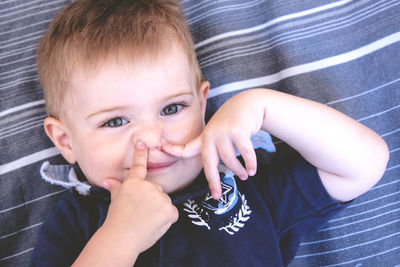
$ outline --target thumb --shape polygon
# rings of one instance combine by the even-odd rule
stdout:
[[[112,178],[106,178],[103,182],[103,187],[109,191],[111,195],[111,199],[113,199],[118,193],[122,184],[120,181]]]

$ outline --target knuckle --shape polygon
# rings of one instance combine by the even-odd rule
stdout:
[[[240,151],[243,156],[249,157],[253,157],[254,153],[255,153],[253,148],[248,146],[245,146],[241,148]]]
[[[239,168],[239,164],[240,165],[237,159],[233,157],[229,156],[224,156],[223,159],[224,163],[228,166],[234,168]]]
[[[171,216],[172,214],[171,219],[173,223],[177,221],[179,217],[179,213],[177,208],[175,206],[171,205],[172,207],[171,214]]]
[[[136,187],[137,185],[135,180],[131,179],[125,179],[123,183],[125,187],[132,188],[132,187]]]
[[[208,168],[217,167],[218,163],[219,162],[217,162],[211,158],[206,155],[202,157],[203,164],[205,168]]]

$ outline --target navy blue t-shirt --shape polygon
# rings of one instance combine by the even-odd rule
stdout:
[[[292,260],[298,247],[301,236],[315,231],[332,216],[344,207],[343,205],[333,200],[328,194],[322,184],[316,169],[296,153],[275,158],[268,164],[263,163],[264,151],[257,151],[258,165],[257,174],[245,181],[237,180],[229,170],[222,170],[221,183],[223,193],[221,199],[217,201],[211,198],[203,171],[191,185],[179,192],[169,195],[179,211],[179,219],[154,246],[139,255],[135,266],[285,266]],[[78,256],[90,238],[104,222],[110,202],[110,195],[105,189],[92,188],[90,196],[83,196],[74,191],[67,193],[56,206],[42,226],[31,260],[31,266],[70,266]]]

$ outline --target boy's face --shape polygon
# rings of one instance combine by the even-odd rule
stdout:
[[[144,142],[149,149],[147,179],[159,183],[168,194],[184,187],[194,180],[202,168],[201,156],[185,159],[177,158],[166,153],[161,150],[161,138],[176,144],[184,144],[196,137],[200,134],[204,126],[204,115],[207,95],[209,87],[208,82],[203,82],[200,88],[196,88],[195,78],[186,55],[182,53],[176,46],[165,55],[155,58],[144,57],[133,62],[110,60],[100,64],[98,68],[88,73],[78,69],[74,72],[69,90],[64,103],[65,115],[60,122],[65,132],[64,139],[60,138],[62,144],[58,146],[65,158],[71,163],[77,161],[90,183],[101,187],[105,178],[111,177],[122,181],[125,177],[132,164],[134,155],[134,144],[139,140]]]

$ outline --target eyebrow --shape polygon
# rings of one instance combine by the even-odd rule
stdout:
[[[105,108],[95,112],[87,116],[86,119],[99,115],[99,114],[111,112],[118,110],[123,110],[128,109],[128,106],[126,105],[122,105],[124,106],[114,106]],[[194,95],[194,94],[191,90],[189,93],[189,91],[187,92],[180,92],[174,95],[172,95],[165,97],[165,99],[169,99],[185,95]]]
[[[122,110],[127,109],[127,106],[113,106],[115,107],[111,107],[100,110],[91,114],[86,117],[86,119],[89,119],[90,118],[98,115],[104,113],[112,112],[116,110]]]

